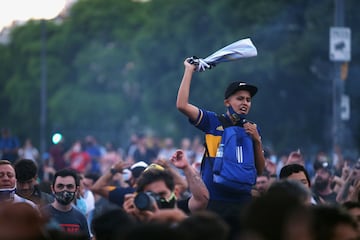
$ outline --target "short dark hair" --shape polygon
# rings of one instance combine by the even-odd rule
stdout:
[[[308,173],[304,166],[300,164],[294,163],[293,164],[289,164],[282,167],[278,178],[283,179],[287,178],[294,173],[304,172],[306,178],[309,183],[309,186],[311,186],[311,181]]]
[[[55,184],[57,177],[63,177],[72,176],[75,180],[75,185],[78,186],[80,185],[80,179],[78,173],[77,174],[76,170],[69,168],[65,168],[57,171],[54,176],[52,184],[53,188],[55,185]]]
[[[357,224],[354,218],[343,208],[333,205],[312,205],[313,221],[314,239],[333,239],[335,228],[340,225],[345,225],[349,226],[355,230],[357,230]]]
[[[89,173],[85,173],[84,178],[86,178],[90,179],[95,183],[100,177],[101,176],[97,173],[93,172],[87,172]]]
[[[280,194],[281,193],[287,194],[288,196],[292,196],[297,199],[301,202],[307,201],[311,196],[311,191],[306,187],[299,181],[294,179],[289,179],[285,178],[278,181],[276,181],[272,184],[271,184],[267,192],[268,195],[272,194],[275,196]]]
[[[176,227],[185,233],[189,235],[188,238],[191,239],[210,239],[215,240],[228,239],[230,232],[230,227],[227,223],[226,220],[217,215],[215,212],[207,211],[197,211],[192,214],[188,217],[179,223],[180,224]]]
[[[265,177],[269,179],[270,179],[271,175],[269,171],[265,169],[260,175],[257,176],[259,177],[264,176]]]
[[[15,162],[14,167],[17,181],[24,182],[36,177],[38,173],[38,168],[36,164],[33,160],[29,159],[20,159]]]
[[[174,181],[173,176],[171,173],[166,170],[152,169],[148,169],[143,172],[138,179],[137,184],[137,192],[142,192],[146,186],[154,182],[159,181],[164,181],[166,186],[172,191],[174,190],[175,185]]]
[[[90,227],[94,234],[96,238],[100,240],[103,239],[115,239],[115,236],[122,234],[130,229],[135,226],[136,222],[132,215],[127,214],[122,208],[117,208],[115,209],[107,210],[98,215],[95,216],[92,221]]]

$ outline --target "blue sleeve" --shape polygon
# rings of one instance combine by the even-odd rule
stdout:
[[[199,113],[198,118],[194,121],[189,120],[191,124],[195,126],[197,128],[206,133],[211,129],[215,128],[219,125],[219,121],[216,113],[211,111],[207,111],[203,109],[199,109]]]

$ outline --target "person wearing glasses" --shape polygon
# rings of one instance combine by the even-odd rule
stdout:
[[[182,200],[177,200],[176,196],[174,193],[175,186],[173,176],[170,171],[157,164],[150,164],[139,177],[136,188],[136,192],[125,196],[125,200],[123,206],[124,210],[129,214],[134,216],[138,221],[150,221],[155,220],[168,223],[179,222],[188,216],[188,214],[198,211],[206,209],[208,201],[209,194],[207,189],[201,178],[194,168],[191,167],[186,158],[186,155],[183,150],[176,150],[176,151],[171,158],[171,162],[178,168],[183,170],[186,178],[188,182],[189,190],[191,194],[189,198]]]

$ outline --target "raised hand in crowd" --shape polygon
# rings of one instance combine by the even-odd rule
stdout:
[[[173,155],[170,160],[174,166],[178,168],[183,170],[187,168],[191,167],[191,166],[187,159],[186,160],[186,155],[184,151],[180,150],[177,150]]]
[[[344,181],[340,188],[339,189],[337,197],[337,202],[342,203],[348,201],[358,201],[358,194],[360,190],[360,162],[357,162],[353,168],[348,168],[347,165],[348,164],[344,165],[343,172],[342,174],[345,175],[343,179],[343,175],[341,177]]]
[[[180,149],[175,152],[171,158],[171,162],[178,168],[183,170],[185,176],[188,183],[190,193],[192,194],[189,200],[188,206],[190,211],[192,212],[205,209],[207,207],[209,199],[209,192],[206,186],[196,169],[192,167],[189,163],[185,153],[183,150]]]
[[[335,192],[339,192],[342,186],[344,185],[348,178],[351,171],[351,168],[349,166],[347,161],[345,161],[341,171],[341,176],[334,176],[333,180],[334,186],[334,188],[333,188]]]

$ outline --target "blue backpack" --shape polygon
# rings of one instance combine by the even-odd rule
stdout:
[[[232,125],[223,115],[219,115],[218,117],[223,126],[224,130],[216,155],[213,166],[213,181],[214,183],[232,191],[251,191],[252,187],[256,183],[257,173],[255,166],[254,152],[253,147],[252,138],[245,132],[244,127]]]

